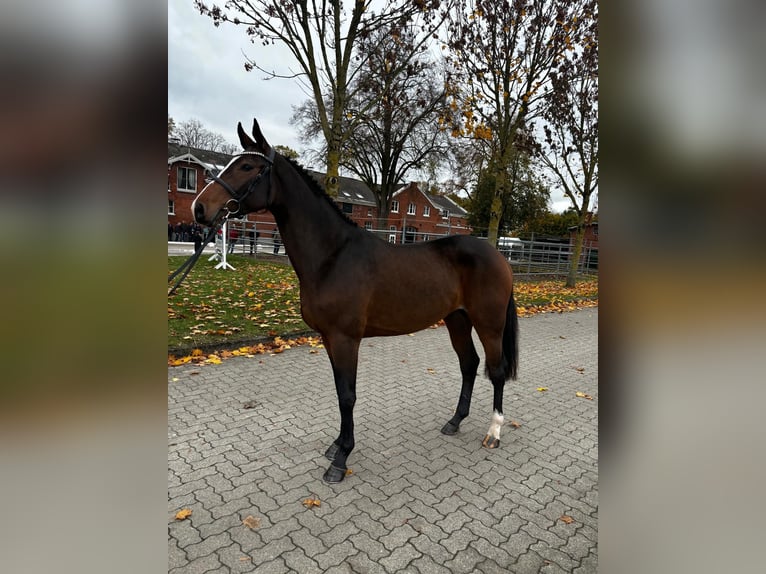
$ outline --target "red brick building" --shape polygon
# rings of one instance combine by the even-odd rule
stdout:
[[[177,143],[168,142],[168,222],[174,226],[178,223],[191,223],[193,219],[191,205],[195,197],[205,186],[208,173],[218,173],[231,160],[231,156],[181,145]]]
[[[446,197],[424,193],[414,181],[395,192],[385,229],[377,230],[388,241],[397,243],[428,240],[443,235],[468,234],[472,231],[467,222],[467,213],[462,208]],[[168,142],[168,222],[174,226],[178,223],[194,221],[190,206],[196,196],[206,185],[206,178],[209,173],[218,174],[229,162],[232,156]],[[362,182],[353,178],[339,177],[339,194],[336,201],[342,212],[361,227],[370,230],[376,230],[378,213],[373,192]],[[269,212],[248,215],[241,225],[249,230],[254,228],[263,237],[271,238],[276,230],[276,223]],[[322,185],[324,173],[307,170]]]
[[[589,248],[598,248],[599,246],[598,221],[593,221],[594,216],[593,213],[589,213],[586,219],[585,224],[583,246]],[[577,226],[569,226],[570,239],[570,243],[573,244],[575,240],[577,230]]]
[[[463,234],[470,234],[471,230],[467,223],[467,212],[447,197],[429,194],[422,191],[417,183],[413,182],[401,188],[393,194],[390,212],[388,219],[388,227],[391,234],[388,240],[393,242],[396,234],[396,242],[411,242],[428,240],[437,236]]]

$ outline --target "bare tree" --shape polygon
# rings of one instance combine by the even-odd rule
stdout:
[[[222,8],[216,5],[209,6],[200,0],[195,0],[195,5],[201,13],[212,18],[215,26],[225,23],[244,26],[252,41],[267,45],[279,42],[288,48],[298,66],[297,70],[279,71],[269,70],[257,60],[248,59],[245,65],[247,70],[258,69],[269,78],[293,78],[301,80],[317,106],[317,115],[327,147],[325,188],[330,196],[337,196],[338,172],[343,144],[353,126],[343,120],[350,95],[349,88],[357,69],[364,62],[355,62],[353,58],[358,42],[376,30],[405,24],[417,18],[422,26],[428,26],[434,19],[442,0],[417,0],[413,2],[385,0],[379,12],[372,9],[370,1],[356,0],[345,4],[340,0],[228,0]]]
[[[346,107],[344,125],[347,135],[341,149],[340,165],[357,175],[374,193],[378,215],[378,226],[382,228],[387,220],[392,197],[397,188],[411,171],[434,172],[447,156],[447,137],[436,125],[444,104],[444,81],[428,52],[425,38],[410,26],[398,27],[392,29],[379,29],[360,42],[359,59],[366,62],[350,86],[351,96]],[[301,127],[302,134],[310,138],[321,133],[317,110],[313,101],[308,101],[298,108],[293,118]]]
[[[201,121],[195,118],[181,122],[176,125],[173,132],[181,144],[187,146],[217,152],[229,154],[237,153],[238,147],[226,141],[223,135],[211,131],[204,127]]]
[[[584,2],[583,14],[588,24],[579,47],[562,60],[552,75],[551,81],[553,88],[547,95],[544,111],[544,143],[540,150],[539,157],[571,202],[578,219],[573,251],[566,283],[568,287],[575,287],[579,259],[582,252],[585,227],[591,215],[592,199],[598,188],[598,6],[595,0]]]
[[[566,52],[573,49],[581,26],[578,22],[583,0],[457,0],[458,7],[449,28],[445,44],[449,47],[452,75],[448,86],[452,113],[445,119],[444,126],[454,137],[471,139],[482,151],[487,169],[492,173],[495,187],[491,205],[488,235],[490,242],[496,242],[504,199],[513,193],[512,166],[518,163],[518,156],[528,154],[533,150],[531,121],[539,115],[547,91],[551,89],[550,75]]]

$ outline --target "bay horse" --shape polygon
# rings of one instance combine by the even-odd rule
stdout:
[[[518,358],[518,322],[513,293],[513,276],[509,263],[493,246],[480,238],[462,235],[403,245],[391,244],[354,224],[301,166],[279,154],[267,143],[255,119],[251,139],[239,122],[237,130],[244,151],[235,155],[220,173],[213,176],[191,205],[197,223],[214,226],[224,217],[268,210],[274,215],[284,246],[299,280],[302,317],[307,325],[321,334],[333,371],[341,418],[339,435],[324,454],[332,462],[322,478],[332,484],[344,480],[347,458],[355,446],[353,412],[355,403],[358,353],[362,337],[403,335],[427,328],[443,318],[460,365],[462,386],[456,411],[440,431],[446,435],[456,434],[463,419],[468,415],[475,380],[480,360],[470,334],[474,328],[485,350],[487,374],[493,386],[493,415],[482,446],[496,449],[504,419],[502,406],[504,382],[516,378]]]

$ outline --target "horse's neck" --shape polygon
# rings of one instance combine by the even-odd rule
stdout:
[[[285,249],[300,281],[313,283],[318,282],[320,270],[327,261],[338,253],[358,228],[350,225],[326,199],[318,195],[311,189],[291,165],[280,179],[281,192],[280,201],[271,208],[279,229]]]

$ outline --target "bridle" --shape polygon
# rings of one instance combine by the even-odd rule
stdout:
[[[187,275],[202,253],[207,244],[213,239],[223,223],[240,212],[242,203],[254,192],[258,184],[265,175],[269,174],[266,209],[270,206],[271,200],[270,193],[272,185],[271,170],[275,156],[275,149],[271,147],[268,156],[262,153],[253,151],[244,151],[233,156],[231,162],[220,172],[222,173],[238,158],[245,155],[252,155],[259,156],[267,162],[266,166],[256,177],[252,179],[243,193],[239,194],[226,182],[218,176],[211,174],[210,179],[223,187],[231,196],[217,212],[211,221],[211,225],[198,250],[193,254],[174,272],[168,278],[168,284],[183,271],[183,274],[173,287],[169,289],[168,295],[172,295]]]
[[[238,194],[230,185],[218,176],[210,174],[210,179],[223,187],[231,196],[231,197],[222,207],[213,219],[214,223],[223,214],[223,219],[227,219],[239,213],[242,204],[253,192],[260,181],[265,175],[269,174],[269,191],[271,187],[271,169],[275,156],[275,149],[271,147],[268,156],[262,153],[253,151],[244,151],[233,156],[229,166],[236,159],[242,156],[249,155],[259,156],[267,162],[267,166],[254,178],[250,182],[245,190],[242,194]],[[267,193],[267,207],[269,206],[270,200]]]

